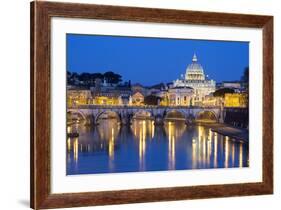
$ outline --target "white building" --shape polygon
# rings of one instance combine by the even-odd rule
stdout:
[[[188,106],[192,105],[192,98],[194,94],[193,89],[189,87],[173,87],[175,88],[170,88],[168,91],[168,95],[169,105],[172,106]]]
[[[204,101],[205,97],[216,90],[216,82],[213,80],[208,80],[205,75],[204,72],[203,68],[198,62],[198,60],[195,54],[194,54],[191,65],[189,64],[186,70],[186,74],[181,76],[183,77],[173,82],[174,87],[189,87],[193,89],[194,90],[193,101],[192,99],[193,103],[192,105],[201,105],[202,101]]]

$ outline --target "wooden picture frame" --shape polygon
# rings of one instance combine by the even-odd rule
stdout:
[[[106,6],[86,4],[62,3],[36,1],[31,3],[31,132],[31,179],[30,194],[31,204],[31,208],[38,209],[116,204],[193,199],[235,196],[244,196],[266,194],[273,194],[273,16],[267,16],[205,12],[159,9],[142,8],[111,6]],[[164,188],[159,188],[98,192],[89,192],[58,194],[51,194],[50,155],[51,151],[50,144],[51,120],[50,85],[51,81],[50,72],[50,41],[50,22],[52,17],[60,17],[90,19],[120,20],[163,23],[189,24],[219,26],[223,26],[257,28],[261,28],[263,32],[263,100],[263,163],[262,182],[252,183],[194,186],[188,186]]]

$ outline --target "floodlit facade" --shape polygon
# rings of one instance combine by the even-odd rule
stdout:
[[[67,92],[67,105],[70,107],[77,106],[75,105],[87,104],[91,104],[93,100],[92,95],[90,90],[86,90],[72,89],[68,89]]]
[[[168,105],[173,106],[188,106],[192,105],[192,103],[194,91],[192,88],[188,87],[173,87],[175,88],[170,88],[168,91]]]
[[[228,93],[226,95],[225,93],[224,106],[227,107],[239,107],[244,108],[242,107],[247,107],[248,100],[247,98],[247,94],[243,93],[231,93],[233,94]]]
[[[137,92],[135,93],[131,96],[132,100],[132,105],[138,105],[136,106],[143,105],[144,101],[144,96],[141,92]]]

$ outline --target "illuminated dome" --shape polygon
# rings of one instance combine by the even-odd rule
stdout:
[[[203,67],[197,62],[198,60],[196,54],[194,54],[192,61],[192,63],[188,65],[187,69],[186,70],[185,79],[188,80],[205,80],[205,77]]]

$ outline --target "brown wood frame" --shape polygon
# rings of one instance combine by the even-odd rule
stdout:
[[[31,132],[31,182],[30,191],[31,207],[35,209],[69,207],[146,202],[192,199],[237,196],[248,195],[273,194],[273,16],[267,16],[206,12],[175,10],[110,6],[106,6],[86,4],[60,3],[52,2],[40,2],[36,1],[31,3]],[[140,190],[129,190],[98,192],[89,192],[58,194],[50,194],[50,118],[51,120],[50,109],[50,21],[52,17],[82,18],[95,19],[120,20],[165,23],[206,25],[262,28],[263,34],[263,181],[256,183],[233,184],[201,186],[142,189]]]

